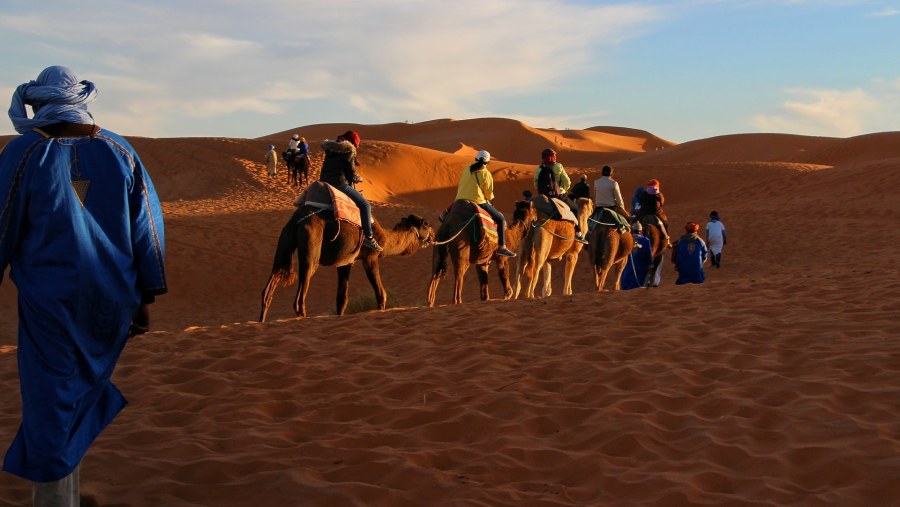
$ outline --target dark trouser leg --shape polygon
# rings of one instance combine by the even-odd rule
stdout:
[[[502,248],[505,244],[505,217],[488,202],[477,205],[487,211],[497,224],[498,234],[498,246]]]
[[[364,233],[366,237],[371,237],[373,236],[371,221],[371,206],[367,200],[363,197],[361,193],[349,185],[342,185],[337,188],[346,194],[358,207],[360,211],[360,216]]]

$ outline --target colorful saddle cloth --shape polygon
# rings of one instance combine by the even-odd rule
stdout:
[[[444,212],[439,215],[439,219],[442,223],[445,218],[451,214],[457,214],[467,220],[475,213],[479,214],[477,215],[475,231],[483,231],[476,236],[480,237],[483,234],[490,236],[496,241],[498,234],[497,225],[488,212],[471,201],[465,200],[457,200],[447,207]]]
[[[356,205],[347,195],[328,184],[320,181],[317,181],[309,184],[308,188],[301,193],[294,201],[295,206],[301,206],[306,205],[320,208],[331,209],[335,220],[342,220],[361,228],[361,220],[359,208]]]

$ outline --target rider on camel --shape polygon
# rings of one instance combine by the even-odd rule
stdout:
[[[505,246],[505,231],[506,221],[504,215],[491,205],[490,200],[494,199],[492,174],[487,170],[487,165],[490,161],[490,153],[483,150],[477,153],[474,163],[463,168],[458,186],[456,200],[467,200],[474,203],[489,213],[497,225],[498,239],[498,247],[497,254],[509,257],[517,256]]]
[[[362,178],[356,171],[356,166],[359,165],[356,159],[357,151],[361,140],[359,135],[354,131],[348,131],[338,137],[335,141],[325,140],[322,145],[325,156],[321,169],[320,180],[331,185],[345,194],[356,204],[360,211],[361,224],[365,237],[363,245],[379,252],[384,249],[376,242],[373,236],[371,206],[358,190],[354,189],[354,184],[362,182]]]
[[[640,207],[637,211],[637,218],[639,222],[643,216],[654,216],[658,218],[661,225],[663,235],[665,239],[665,243],[669,245],[668,224],[667,217],[663,209],[665,202],[665,198],[660,189],[660,182],[654,178],[645,186],[645,192],[639,198]]]
[[[538,193],[547,197],[558,199],[566,203],[570,208],[574,208],[574,202],[568,197],[567,193],[571,184],[571,181],[562,164],[557,162],[557,153],[552,148],[547,148],[541,153],[542,161],[540,166],[536,168],[534,176],[534,184]],[[583,237],[580,227],[577,221],[575,223],[575,240],[583,244],[587,244]]]
[[[594,198],[595,212],[599,209],[608,209],[618,216],[616,220],[620,226],[620,232],[628,229],[627,212],[624,208],[624,202],[622,198],[618,182],[613,179],[614,170],[608,165],[603,167],[601,172],[602,177],[594,181],[595,200]]]

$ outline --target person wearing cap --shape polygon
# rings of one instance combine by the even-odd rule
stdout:
[[[73,71],[61,65],[45,68],[36,79],[16,87],[8,114],[18,134],[0,153],[0,284],[7,266],[18,295],[18,369],[22,422],[3,460],[3,470],[31,481],[33,506],[79,506],[80,463],[92,443],[126,405],[126,400],[110,379],[129,337],[147,332],[150,325],[149,305],[167,291],[162,208],[149,175],[136,151],[122,136],[97,126],[87,106],[98,96],[94,83],[78,79]],[[29,119],[26,106],[30,106],[34,116]]]
[[[268,150],[265,157],[265,162],[269,179],[275,177],[277,173],[277,168],[278,158],[276,153],[274,144],[268,145]]]
[[[507,257],[514,257],[517,255],[505,246],[505,233],[506,221],[504,215],[494,208],[490,202],[494,198],[492,174],[486,169],[491,159],[490,152],[483,150],[476,153],[475,162],[463,168],[457,190],[456,200],[467,200],[474,203],[489,213],[497,225],[498,237],[498,254]]]
[[[356,156],[361,139],[358,133],[354,131],[348,131],[338,136],[334,141],[326,140],[321,144],[325,155],[320,174],[320,181],[330,184],[347,195],[358,206],[365,239],[363,245],[376,251],[384,250],[376,241],[373,236],[371,205],[353,185],[364,181],[355,169],[358,164]]]
[[[724,224],[721,220],[717,211],[712,211],[709,216],[710,220],[706,225],[706,241],[711,253],[711,264],[717,268],[721,268],[721,257],[723,248],[727,242],[727,237]]]
[[[642,234],[642,226],[639,222],[634,224],[632,231],[634,239],[634,247],[628,258],[626,266],[621,274],[620,285],[620,290],[627,290],[644,287],[648,286],[648,275],[653,262],[652,246],[650,240]]]
[[[571,181],[562,164],[557,161],[557,153],[552,148],[546,148],[541,155],[542,161],[541,165],[536,168],[533,178],[535,187],[538,193],[547,197],[558,199],[566,203],[570,208],[574,208],[574,204],[568,197],[567,193],[571,185]],[[575,240],[583,244],[587,244],[582,235],[579,224],[576,219],[575,224]]]
[[[620,231],[627,231],[629,227],[627,219],[628,215],[624,208],[624,204],[618,183],[613,177],[614,173],[613,169],[609,165],[602,167],[601,174],[601,178],[594,181],[594,199],[595,213],[599,210],[604,208],[614,212],[614,216],[619,226]]]
[[[640,206],[636,216],[639,221],[644,216],[651,215],[657,217],[662,226],[664,239],[666,244],[670,243],[670,238],[668,232],[668,222],[667,217],[663,209],[665,202],[665,198],[660,188],[660,182],[656,179],[652,179],[644,188],[644,193],[639,196],[639,202]]]
[[[534,184],[538,194],[553,198],[563,198],[571,185],[571,181],[564,168],[557,160],[557,153],[552,148],[546,148],[541,154],[541,163],[536,169],[533,176]]]
[[[579,181],[572,186],[569,191],[569,194],[572,199],[585,198],[590,198],[591,192],[591,187],[587,182],[587,178],[588,178],[586,174],[582,174]]]
[[[699,284],[704,282],[705,278],[703,268],[703,264],[708,260],[708,250],[706,245],[699,235],[699,224],[689,221],[685,226],[685,234],[680,237],[673,247],[672,256],[672,261],[675,265],[678,275],[676,285],[691,283]]]

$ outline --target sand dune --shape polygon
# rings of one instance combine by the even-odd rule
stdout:
[[[114,378],[131,403],[96,442],[83,463],[82,490],[104,505],[521,506],[646,505],[893,505],[900,496],[900,404],[900,285],[895,249],[900,242],[898,202],[892,190],[900,185],[900,132],[882,133],[845,139],[766,134],[724,136],[674,145],[640,130],[610,127],[574,131],[533,128],[513,120],[485,119],[361,126],[363,190],[375,203],[375,217],[387,227],[412,212],[431,220],[452,200],[459,170],[483,146],[495,153],[496,203],[509,217],[513,201],[530,185],[537,154],[551,142],[572,176],[585,171],[593,180],[604,163],[613,163],[626,200],[637,185],[659,177],[674,228],[718,209],[730,233],[721,270],[707,269],[707,284],[675,287],[671,264],[665,266],[663,287],[597,295],[584,255],[575,270],[575,295],[503,302],[495,270],[490,273],[491,301],[479,302],[475,274],[467,275],[463,305],[450,305],[452,276],[441,284],[436,308],[423,308],[431,266],[430,248],[409,257],[382,259],[382,275],[395,309],[333,317],[336,276],[330,267],[317,271],[309,301],[313,318],[296,320],[290,309],[294,288],[278,290],[267,324],[254,323],[278,234],[290,214],[294,190],[266,178],[261,159],[270,139],[280,146],[294,130],[311,139],[315,164],[322,160],[317,140],[343,132],[345,124],[304,127],[258,139],[131,139],[152,173],[166,212],[170,292],[153,307],[154,331],[128,346]],[[0,298],[0,440],[8,443],[17,427],[19,406],[15,361],[15,290],[6,279]],[[28,484],[0,473],[0,506],[28,503]],[[351,275],[351,307],[366,307],[373,293],[359,265]],[[554,289],[561,289],[561,266],[554,266]]]

